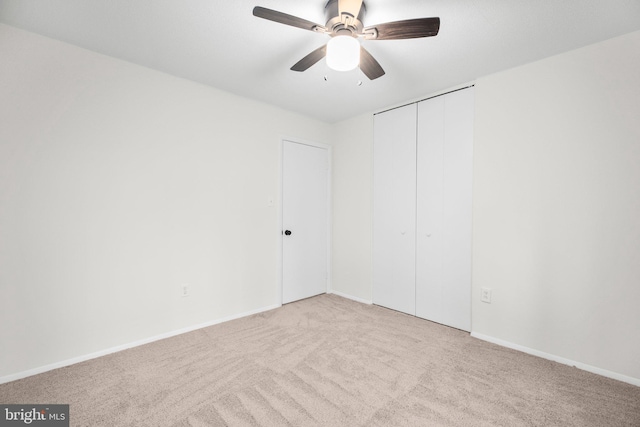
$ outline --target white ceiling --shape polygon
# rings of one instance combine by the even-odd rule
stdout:
[[[374,111],[472,81],[479,77],[640,29],[640,0],[368,0],[365,25],[413,18],[439,16],[442,20],[439,36],[422,39],[362,42],[388,74],[371,82],[358,69],[344,73],[329,70],[323,60],[304,73],[289,71],[292,65],[328,40],[328,36],[286,26],[254,17],[251,10],[257,5],[291,14],[324,25],[324,0],[0,0],[0,22],[57,39],[101,53],[295,111],[328,122],[343,120],[362,113]]]

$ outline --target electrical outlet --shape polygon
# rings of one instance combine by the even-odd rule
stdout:
[[[491,296],[492,290],[489,288],[483,288],[485,287],[481,288],[481,301],[487,303],[491,304]]]
[[[185,297],[189,296],[189,289],[188,284],[182,284],[181,287],[181,297]]]

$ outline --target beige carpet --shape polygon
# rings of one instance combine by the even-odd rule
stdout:
[[[0,386],[0,403],[70,403],[71,425],[82,426],[469,426],[640,426],[640,388],[474,339],[466,333],[376,306],[364,305],[332,295],[325,295],[290,304],[272,311],[204,329]]]

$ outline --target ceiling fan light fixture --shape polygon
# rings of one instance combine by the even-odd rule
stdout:
[[[326,24],[321,25],[295,16],[258,6],[253,8],[253,15],[260,18],[297,28],[327,35],[333,37],[328,43],[314,50],[291,67],[292,71],[303,72],[326,57],[326,64],[332,69],[340,71],[348,71],[359,67],[363,74],[370,80],[374,80],[383,76],[385,72],[378,62],[359,42],[358,37],[367,40],[398,40],[431,37],[438,35],[440,24],[440,17],[409,19],[384,23],[373,26],[365,26],[363,22],[366,11],[365,0],[328,0],[325,6]]]
[[[326,52],[326,61],[329,68],[338,71],[348,71],[357,67],[360,62],[360,44],[356,38],[348,35],[339,35],[334,37],[328,42]]]

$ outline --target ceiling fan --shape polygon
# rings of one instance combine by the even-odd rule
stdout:
[[[437,17],[413,19],[391,22],[365,27],[363,21],[366,11],[366,7],[363,0],[329,0],[325,6],[326,25],[322,25],[288,14],[257,6],[253,10],[254,16],[291,26],[328,35],[332,38],[328,43],[310,53],[292,66],[290,70],[302,72],[306,70],[326,56],[329,67],[337,70],[346,71],[358,66],[371,81],[380,77],[386,73],[377,61],[365,48],[361,46],[357,39],[362,38],[366,40],[394,40],[429,37],[438,35],[441,20]]]

